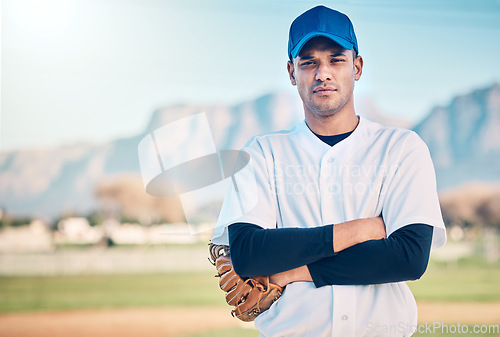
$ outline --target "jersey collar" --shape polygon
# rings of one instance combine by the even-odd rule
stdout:
[[[364,117],[358,116],[359,122],[356,128],[350,136],[332,147],[320,140],[309,128],[304,120],[297,125],[297,129],[299,136],[299,143],[309,152],[320,157],[327,155],[330,157],[334,157],[339,159],[344,158],[346,159],[352,155],[360,145],[369,140],[374,135],[376,131],[382,128],[382,126],[376,123],[370,121]]]

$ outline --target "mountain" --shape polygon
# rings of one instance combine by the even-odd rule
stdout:
[[[283,92],[261,96],[256,99],[231,106],[227,105],[181,105],[163,108],[155,111],[145,131],[144,135],[164,125],[181,118],[203,111],[207,117],[215,143],[218,149],[239,149],[253,136],[261,133],[283,129],[288,129],[303,118],[302,106],[296,94]]]
[[[366,96],[361,96],[357,95],[355,101],[355,109],[357,114],[371,120],[386,126],[390,126],[406,128],[411,128],[412,122],[403,118],[390,117],[382,113],[378,108],[375,103],[370,97]]]
[[[134,154],[129,150],[137,146],[139,139],[135,137],[128,139],[122,139],[99,146],[95,145],[82,145],[66,146],[50,150],[35,150],[17,151],[5,153],[0,156],[0,207],[8,214],[35,216],[50,218],[57,216],[63,213],[84,213],[89,212],[96,207],[96,201],[94,195],[94,189],[96,182],[105,177],[126,171],[138,171],[137,156],[125,154]]]
[[[302,118],[302,109],[296,94],[286,93],[264,95],[256,99],[231,106],[227,105],[181,105],[163,108],[155,111],[146,129],[141,134],[128,138],[119,139],[102,145],[83,145],[65,146],[48,150],[37,150],[15,151],[0,154],[0,208],[8,214],[20,216],[37,216],[50,219],[65,213],[87,214],[98,206],[98,201],[95,196],[97,186],[101,181],[111,185],[115,176],[133,173],[140,180],[140,173],[137,148],[140,141],[146,134],[174,120],[200,112],[205,112],[210,125],[214,141],[218,149],[240,149],[252,135],[265,132],[289,128]]]
[[[160,203],[151,199],[144,191],[134,187],[135,197],[121,194],[125,192],[117,186],[125,181],[133,187],[140,178],[137,148],[141,139],[150,132],[172,121],[200,112],[205,111],[216,146],[219,150],[241,148],[251,136],[266,132],[289,128],[304,118],[300,99],[295,92],[284,92],[262,96],[256,99],[234,105],[215,104],[211,105],[178,105],[159,109],[154,112],[147,127],[138,135],[109,142],[105,144],[64,146],[47,150],[13,151],[0,154],[0,208],[8,214],[20,216],[36,216],[50,219],[65,213],[86,214],[106,203],[105,198],[111,196],[119,200],[127,200],[128,204],[142,203],[145,207],[135,207],[144,211]],[[500,86],[495,86],[455,98],[448,107],[435,108],[428,117],[414,128],[428,144],[435,163],[440,187],[450,187],[469,180],[498,180],[500,136],[499,129]],[[375,104],[367,97],[357,97],[355,104],[357,113],[370,119],[387,125],[400,126],[409,125],[406,121],[387,118],[377,110]]]
[[[448,106],[434,108],[426,118],[413,128],[427,144],[434,162],[439,188],[447,188],[455,186],[471,181],[500,181],[500,84],[494,85],[453,98]]]

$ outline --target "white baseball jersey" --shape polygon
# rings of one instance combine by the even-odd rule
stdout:
[[[264,228],[289,227],[311,227],[382,215],[386,226],[387,235],[408,224],[422,223],[434,226],[432,248],[439,248],[446,242],[446,234],[438,200],[434,169],[427,146],[415,132],[403,129],[388,127],[361,118],[358,126],[349,137],[332,147],[326,144],[313,134],[303,121],[290,130],[266,134],[252,138],[243,149],[250,155],[250,168],[235,178],[226,196],[213,237],[215,243],[228,244],[227,226],[236,222],[244,222],[256,224]],[[410,336],[417,323],[417,307],[413,296],[405,282],[363,286],[326,286],[318,288],[311,282],[295,282],[288,285],[280,299],[265,312],[256,318],[255,325],[263,337],[300,336],[338,336],[345,337],[376,336]]]

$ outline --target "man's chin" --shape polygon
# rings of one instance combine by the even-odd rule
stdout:
[[[317,114],[320,116],[327,117],[334,115],[335,113],[339,111],[339,106],[336,104],[316,104],[312,110]]]
[[[310,100],[310,110],[315,112],[315,114],[319,116],[328,117],[334,115],[340,111],[346,106],[347,102],[345,102],[339,97],[317,97]]]

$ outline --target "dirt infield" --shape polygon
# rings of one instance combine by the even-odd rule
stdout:
[[[231,317],[228,309],[218,308],[150,308],[128,309],[85,310],[79,311],[27,313],[0,315],[0,337],[65,337],[69,336],[76,337],[90,336],[95,337],[107,337],[111,336],[130,337],[170,337],[210,330],[242,326],[244,324]],[[419,322],[442,322],[468,324],[500,324],[500,302],[490,303],[441,303],[419,302]]]
[[[229,310],[218,308],[184,308],[180,309],[168,308],[157,309],[143,308],[139,309],[115,309],[57,312],[29,313],[0,315],[0,337],[7,337],[82,337],[86,336],[101,337],[119,336],[124,337],[167,337],[212,330],[220,328],[239,326],[240,322],[230,316]]]
[[[434,322],[455,323],[474,325],[472,324],[500,324],[500,302],[486,302],[478,303],[464,302],[454,303],[418,302],[419,314],[419,322],[426,323]]]

